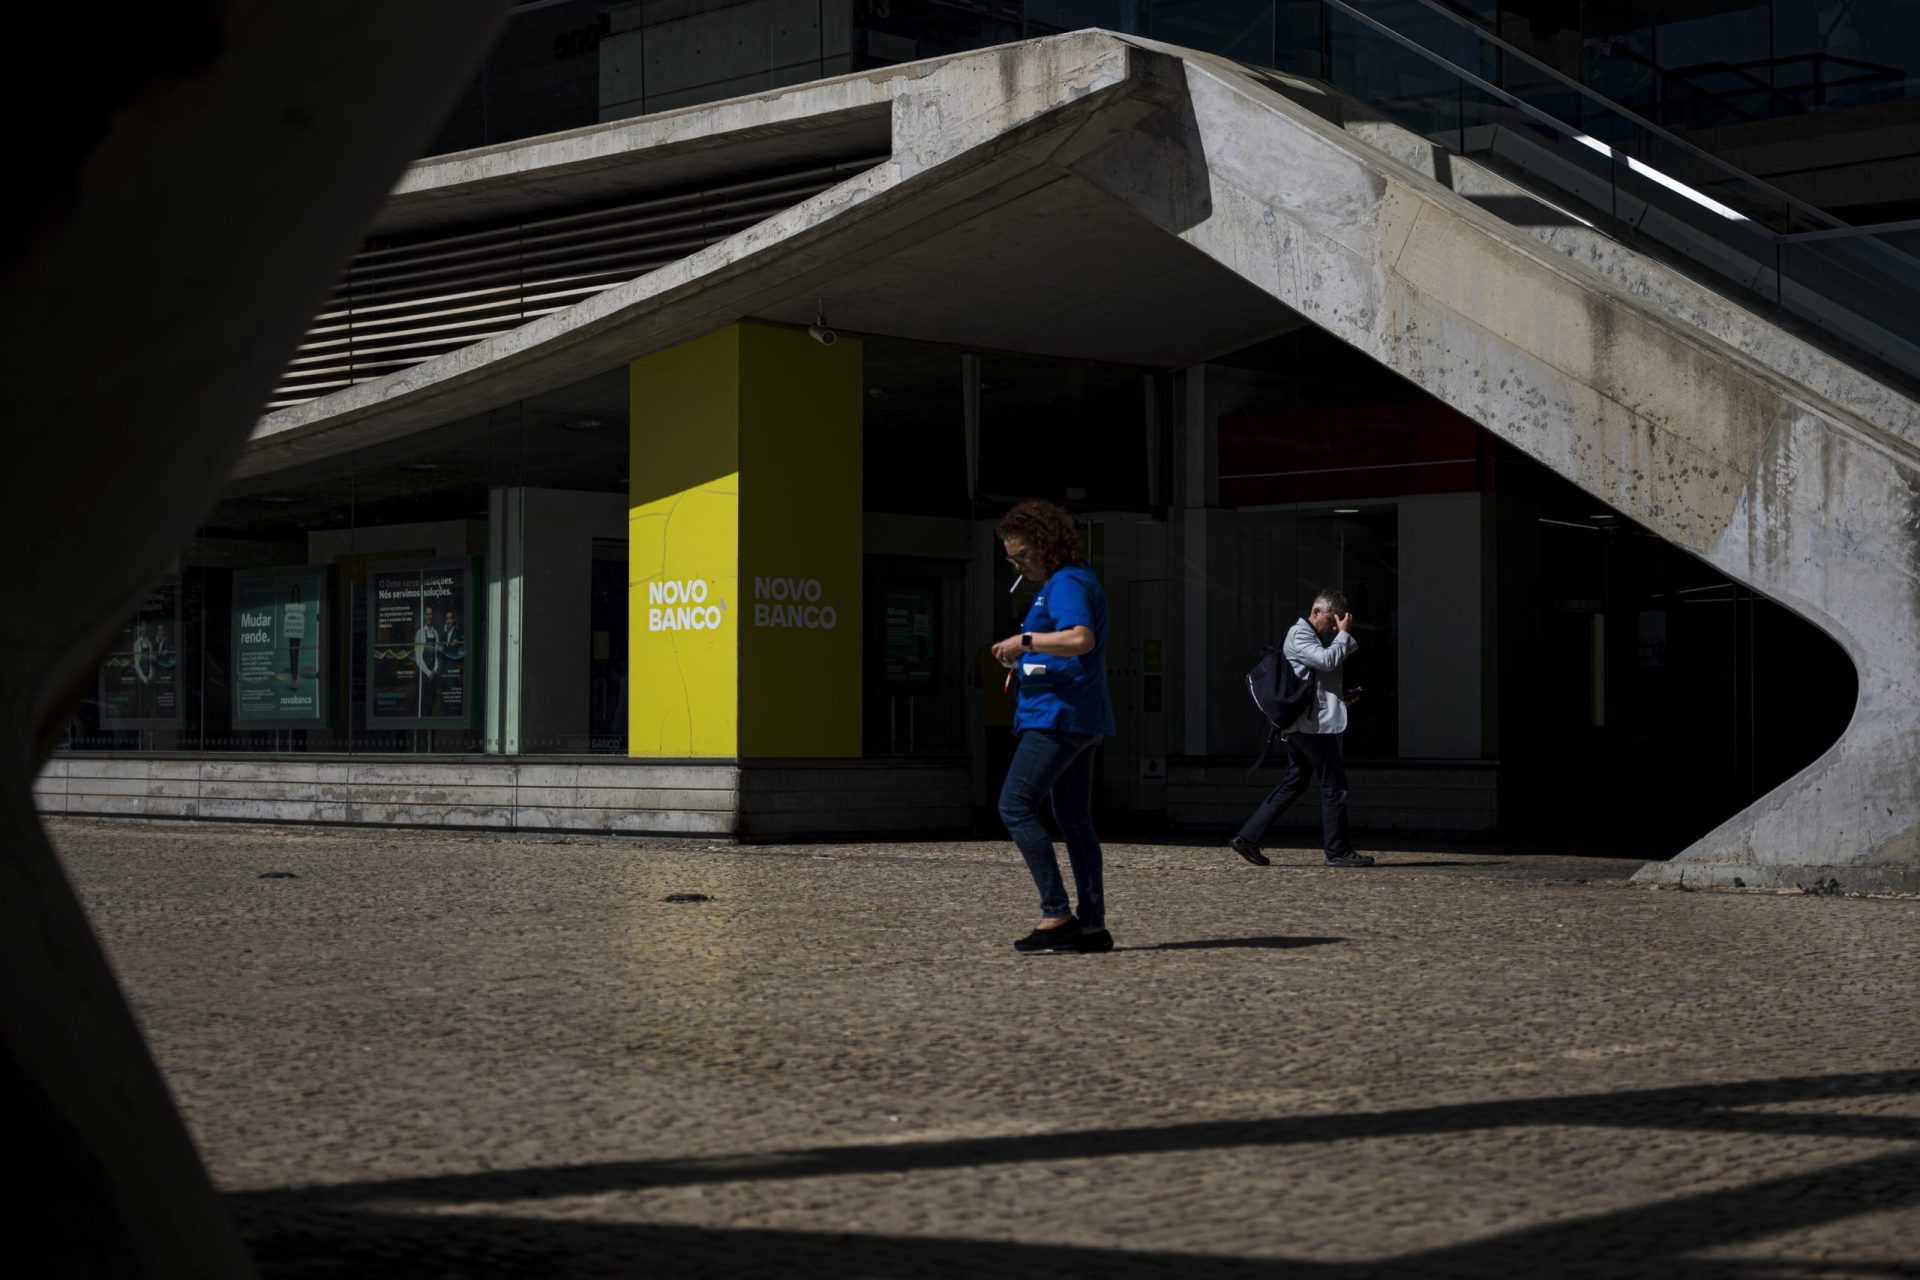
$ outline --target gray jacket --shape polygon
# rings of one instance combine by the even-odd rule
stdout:
[[[1342,666],[1357,649],[1357,642],[1349,632],[1337,632],[1332,642],[1325,645],[1304,616],[1291,627],[1283,644],[1283,654],[1298,675],[1305,677],[1310,671],[1317,674],[1317,708],[1304,710],[1299,718],[1282,732],[1340,734],[1347,727],[1347,712],[1343,697]]]

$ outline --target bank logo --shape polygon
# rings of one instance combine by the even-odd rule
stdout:
[[[655,632],[718,630],[723,620],[723,610],[719,605],[709,604],[709,588],[705,580],[671,580],[648,583],[649,599],[648,631]]]
[[[837,625],[837,609],[832,605],[819,605],[823,592],[818,578],[765,577],[754,578],[754,626],[763,628],[834,629]]]

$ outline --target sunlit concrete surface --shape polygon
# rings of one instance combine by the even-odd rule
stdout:
[[[1017,957],[1008,944],[1032,922],[1032,888],[1010,844],[749,848],[390,831],[55,820],[52,833],[246,1242],[267,1276],[861,1276],[1908,1275],[1920,1248],[1920,900],[1661,890],[1628,884],[1637,862],[1436,848],[1388,848],[1371,871],[1330,871],[1304,846],[1260,870],[1207,843],[1117,844],[1110,849],[1110,921],[1121,949],[1107,956]]]

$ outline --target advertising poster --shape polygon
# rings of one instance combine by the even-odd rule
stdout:
[[[325,566],[299,566],[235,572],[233,582],[233,719],[235,728],[294,728],[326,725],[332,693],[326,601],[328,576]]]
[[[103,729],[176,728],[182,723],[179,647],[182,632],[179,623],[180,581],[174,576],[155,586],[132,619],[122,626],[114,637],[99,677],[100,724]]]
[[[912,690],[932,687],[937,681],[933,643],[937,598],[935,589],[920,587],[890,587],[884,591],[882,601],[882,647],[885,685],[894,690]]]
[[[473,680],[478,670],[470,637],[473,572],[470,561],[459,559],[372,567],[368,577],[368,725],[395,728],[457,728],[471,724]]]

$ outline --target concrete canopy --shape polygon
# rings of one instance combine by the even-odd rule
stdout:
[[[876,261],[854,265],[818,297],[796,294],[760,308],[758,318],[794,324],[810,324],[821,301],[830,324],[844,329],[988,350],[1179,369],[1305,323],[1303,318],[1080,177],[1065,175]]]
[[[262,419],[240,473],[254,475],[407,435],[591,375],[745,317],[805,323],[822,300],[835,327],[974,346],[1178,367],[1305,322],[1329,331],[1662,536],[1832,633],[1858,667],[1861,696],[1847,733],[1813,765],[1649,876],[1672,879],[1920,888],[1920,406],[1724,298],[1570,219],[1507,223],[1474,200],[1527,195],[1458,157],[1438,177],[1431,143],[1347,107],[1316,87],[1131,38],[1085,31],[524,144],[521,155],[430,161],[483,186],[537,188],[541,173],[591,169],[602,192],[622,165],[643,185],[650,153],[623,130],[650,129],[677,164],[695,137],[708,164],[732,131],[762,150],[816,105],[822,113],[889,112],[891,155],[885,162],[720,244],[507,334]]]
[[[766,162],[769,135],[792,138],[794,161],[821,156],[821,131],[795,115],[789,97],[811,98],[836,121],[871,121],[873,96],[890,94],[894,135],[891,160],[711,248],[550,317],[399,373],[271,414],[262,420],[238,476],[250,477],[422,431],[576,381],[742,318],[809,324],[823,301],[835,328],[1001,350],[1177,368],[1305,323],[1282,304],[1074,173],[1071,164],[1161,112],[1163,88],[1140,76],[1139,51],[1104,36],[1057,38],[900,69],[893,77],[863,77],[681,113],[661,156],[673,178],[714,171],[731,137],[743,164]],[[649,150],[615,146],[602,136],[663,127],[644,121],[527,144],[561,174],[491,155],[449,165],[461,217],[617,190],[600,156],[609,149],[624,157],[629,192],[663,185]],[[1002,67],[992,86],[1020,85],[1009,101],[980,96],[980,59]],[[520,191],[515,199],[474,189],[473,172],[505,174],[496,183]],[[977,115],[964,133],[948,128],[945,113],[964,100]],[[395,197],[413,208],[415,177]],[[922,143],[902,137],[903,126],[930,132]],[[985,145],[955,145],[976,134]]]

